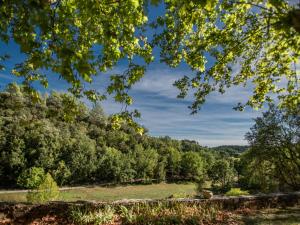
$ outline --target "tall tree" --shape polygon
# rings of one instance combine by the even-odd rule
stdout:
[[[185,152],[182,156],[181,165],[181,172],[184,179],[195,180],[202,180],[204,176],[205,171],[204,170],[204,163],[202,158],[199,153],[188,151],[189,152]]]
[[[230,162],[230,160],[220,159],[215,162],[214,163],[209,170],[209,176],[213,183],[213,185],[220,185],[221,189],[225,189],[229,188],[233,184],[236,171],[234,170],[233,163]]]
[[[300,118],[299,110],[292,112],[288,112],[277,109],[273,104],[269,111],[265,112],[262,117],[255,118],[255,125],[250,129],[252,130],[245,135],[249,143],[251,148],[244,156],[248,163],[251,176],[252,172],[263,167],[266,173],[268,171],[268,176],[272,179],[277,181],[280,186],[279,188],[284,189],[288,188],[290,189],[299,190],[300,186]]]

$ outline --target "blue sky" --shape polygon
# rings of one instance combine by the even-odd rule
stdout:
[[[190,71],[184,64],[175,69],[172,69],[156,61],[150,65],[144,78],[129,92],[134,97],[134,104],[129,108],[138,109],[142,114],[142,118],[138,121],[149,129],[149,133],[154,136],[168,136],[178,139],[189,139],[198,141],[201,145],[212,146],[237,144],[238,145],[248,144],[244,139],[245,134],[253,124],[253,119],[261,114],[261,111],[256,111],[249,109],[243,112],[235,111],[231,108],[239,102],[245,102],[251,93],[250,88],[235,87],[230,89],[223,95],[215,93],[209,95],[206,102],[199,113],[191,116],[188,107],[191,103],[193,99],[189,96],[185,99],[177,99],[178,90],[172,85],[174,81],[182,76],[190,73]],[[20,81],[8,73],[14,62],[20,62],[22,56],[18,47],[13,43],[6,45],[0,42],[0,54],[7,53],[13,56],[7,63],[8,70],[0,72],[0,88],[3,88],[8,82]],[[121,63],[111,71],[106,74],[97,76],[91,86],[101,91],[104,89],[108,75],[117,72],[121,72],[127,67]],[[66,91],[68,86],[65,81],[59,80],[57,75],[50,73],[48,77],[50,82],[48,90],[40,89],[43,92],[50,92],[51,90],[62,91]],[[105,111],[110,114],[121,111],[121,105],[117,104],[109,98],[107,101],[102,102]],[[151,17],[155,17],[157,13],[162,12],[161,6]],[[86,101],[90,106],[90,103]]]
[[[183,66],[173,69],[159,63],[155,63],[149,67],[145,76],[129,93],[134,97],[134,103],[129,109],[138,109],[142,114],[142,118],[138,121],[149,129],[149,133],[154,136],[168,136],[178,139],[189,139],[198,141],[202,145],[209,146],[213,146],[235,144],[248,144],[244,139],[244,135],[253,124],[253,118],[259,116],[260,112],[249,109],[243,112],[236,111],[231,108],[238,102],[245,102],[247,98],[251,93],[250,89],[239,87],[231,88],[223,95],[216,93],[209,95],[207,100],[200,112],[194,115],[190,115],[190,111],[187,107],[191,104],[192,98],[188,96],[186,99],[177,99],[178,90],[172,85],[175,80],[186,74],[190,71]],[[49,76],[50,83],[48,89],[39,89],[43,92],[58,91],[66,91],[68,86],[66,82],[57,78],[57,75],[53,74]],[[96,77],[92,85],[95,89],[103,90],[107,82],[105,81],[109,74],[121,71],[126,68],[120,65],[107,74]],[[122,106],[109,99],[101,103],[107,113],[113,113],[120,112]],[[14,76],[10,75],[8,71],[0,72],[0,83],[1,89],[9,82],[19,81]],[[92,105],[89,101],[83,100],[89,105]],[[18,51],[16,47],[15,53]]]
[[[134,99],[134,105],[130,108],[136,108],[143,114],[140,122],[148,128],[151,135],[158,136],[163,136],[167,135],[177,139],[190,139],[198,141],[201,145],[213,146],[235,144],[248,144],[244,139],[245,134],[253,124],[253,118],[257,117],[261,112],[248,109],[243,112],[239,112],[232,109],[238,102],[246,102],[246,100],[251,93],[251,90],[240,87],[231,88],[223,95],[216,93],[211,94],[202,108],[200,112],[194,115],[190,115],[190,111],[187,107],[191,104],[193,98],[189,97],[185,99],[177,99],[178,90],[172,85],[174,81],[190,71],[181,68],[171,69],[160,64],[150,66],[145,76],[130,92]],[[107,112],[116,112],[120,111],[121,107],[110,100],[102,103]]]

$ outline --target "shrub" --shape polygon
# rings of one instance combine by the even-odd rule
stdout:
[[[72,174],[70,170],[67,166],[65,162],[63,160],[59,162],[57,167],[52,173],[54,178],[57,183],[61,186],[70,178]]]
[[[106,206],[103,210],[99,209],[95,211],[91,211],[90,209],[86,208],[74,207],[70,212],[70,218],[74,224],[78,224],[82,225],[89,224],[93,224],[97,225],[102,224],[109,224],[113,221],[114,217],[115,210],[111,207],[110,206]]]
[[[44,179],[37,189],[35,189],[29,192],[28,193],[26,197],[28,202],[37,203],[41,203],[57,199],[59,195],[59,189],[56,183],[53,179],[51,175],[48,173],[47,173]]]
[[[43,168],[37,167],[32,167],[28,169],[23,171],[20,175],[17,180],[17,184],[22,187],[24,187],[30,189],[34,189],[38,187],[43,181],[45,178],[45,173]]]
[[[197,204],[176,203],[172,204],[160,202],[156,204],[139,204],[127,206],[121,205],[107,205],[98,209],[94,207],[86,205],[72,207],[69,213],[69,218],[72,223],[83,225],[87,224],[91,225],[118,224],[147,225],[145,224],[158,225],[167,225],[171,224],[173,225],[188,224],[192,225],[209,224],[216,224],[214,222],[218,217],[220,210],[217,206],[209,205],[211,204],[201,206]]]
[[[248,191],[244,191],[239,188],[232,188],[224,195],[229,196],[238,196],[245,195],[249,195],[249,192]]]
[[[135,215],[132,208],[128,208],[122,205],[119,208],[119,212],[120,216],[122,219],[122,221],[124,224],[133,223],[136,221],[136,216],[138,215]]]

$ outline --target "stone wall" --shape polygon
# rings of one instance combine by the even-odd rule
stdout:
[[[169,205],[176,204],[180,204],[206,206],[212,206],[222,210],[253,209],[288,207],[300,205],[300,192],[293,192],[295,193],[278,194],[260,195],[250,196],[228,197],[215,196],[211,199],[175,199],[153,200],[149,199],[139,200],[123,200],[112,202],[77,201],[75,202],[59,202],[61,201],[50,202],[46,204],[36,204],[16,203],[0,202],[0,223],[6,219],[10,221],[19,221],[12,224],[22,224],[22,221],[26,221],[46,215],[50,215],[60,217],[64,217],[70,208],[74,206],[87,206],[93,208],[98,208],[107,205],[123,205],[127,206],[139,204],[150,204],[148,205],[165,204]]]

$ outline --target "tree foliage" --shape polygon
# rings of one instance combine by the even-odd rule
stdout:
[[[195,180],[199,180],[203,179],[204,175],[204,171],[203,160],[200,155],[195,152],[185,152],[182,157],[181,165],[182,169],[182,174],[184,178]]]
[[[216,189],[225,190],[233,186],[238,186],[255,191],[269,192],[276,190],[299,190],[300,175],[299,128],[299,110],[287,111],[271,106],[269,110],[255,120],[255,124],[246,136],[250,146],[221,146],[213,148],[203,147],[195,141],[184,140],[180,141],[167,137],[152,137],[147,134],[141,135],[129,125],[125,123],[117,130],[113,129],[111,116],[106,115],[99,104],[90,109],[69,94],[61,93],[54,93],[39,97],[41,102],[34,102],[31,95],[21,86],[10,84],[4,91],[0,92],[0,174],[1,186],[12,187],[38,188],[47,173],[60,185],[71,185],[91,183],[122,183],[138,181],[143,182],[160,181],[197,181],[202,187],[210,180]],[[70,117],[64,117],[65,108],[71,101],[75,113]]]
[[[299,18],[299,9],[291,5],[287,1],[261,0],[249,1],[245,0],[239,1],[228,0],[224,1],[185,1],[171,0],[166,2],[166,13],[162,20],[165,28],[157,37],[158,42],[162,50],[161,55],[163,61],[172,66],[177,66],[180,62],[184,61],[196,72],[196,76],[186,76],[175,84],[181,91],[179,98],[187,95],[189,89],[193,90],[195,101],[191,106],[192,112],[196,112],[204,102],[207,95],[216,90],[224,94],[225,89],[231,86],[253,84],[253,94],[245,104],[255,108],[261,107],[265,101],[271,101],[273,98],[272,94],[277,94],[281,104],[292,108],[299,105],[299,91],[296,64],[299,64],[300,45]],[[244,104],[240,103],[237,108],[242,110]],[[286,85],[280,82],[288,81]]]
[[[53,179],[51,175],[48,173],[47,173],[41,183],[35,189],[28,192],[26,198],[27,196],[27,201],[33,203],[43,203],[48,201],[52,201],[57,199],[59,195],[59,189],[56,183]]]
[[[46,173],[49,173],[59,185],[70,185],[88,183],[103,183],[110,182],[119,183],[135,181],[151,181],[155,179],[159,181],[188,179],[193,180],[204,173],[204,154],[211,154],[214,159],[215,153],[193,141],[190,146],[186,144],[182,145],[183,142],[166,137],[155,138],[146,134],[142,136],[125,122],[119,130],[113,130],[111,116],[106,116],[99,104],[90,109],[70,95],[63,93],[53,93],[49,95],[40,96],[41,102],[34,102],[31,95],[26,92],[22,86],[11,84],[0,95],[0,175],[1,185],[11,187],[16,186],[28,188],[38,188]],[[64,117],[66,106],[72,101],[74,113],[71,117]]]
[[[35,81],[40,81],[46,88],[48,83],[47,71],[58,75],[71,84],[70,91],[77,96],[87,95],[91,100],[103,99],[108,94],[112,94],[117,102],[132,104],[132,99],[127,92],[145,73],[146,65],[153,60],[152,48],[159,47],[159,59],[172,67],[176,67],[183,62],[189,66],[193,72],[175,83],[180,90],[180,97],[185,97],[190,89],[194,94],[194,102],[190,107],[193,113],[197,112],[208,94],[214,91],[224,92],[226,88],[237,85],[248,85],[252,82],[253,94],[247,102],[239,103],[237,108],[242,110],[245,104],[256,108],[278,96],[280,105],[294,109],[299,103],[299,78],[297,74],[297,66],[299,66],[300,42],[300,10],[298,5],[292,4],[287,0],[257,0],[253,1],[243,0],[210,0],[193,1],[181,0],[150,1],[138,0],[111,1],[61,0],[18,0],[14,1],[4,0],[0,2],[0,41],[7,43],[12,41],[18,45],[25,58],[16,64],[11,73],[24,78],[24,83],[34,96],[39,97],[30,84]],[[91,83],[96,75],[103,73],[112,68],[122,60],[126,60],[128,67],[123,73],[110,75],[111,82],[104,93],[84,88],[86,83]],[[152,20],[147,21],[152,10],[156,10],[155,5],[164,8],[163,13]],[[131,118],[140,114],[125,112],[121,116]],[[0,58],[1,68],[5,67],[2,61],[8,59],[4,53]],[[120,116],[115,116],[114,121],[115,126],[119,127]]]
[[[270,191],[278,189],[284,190],[288,189],[299,190],[300,186],[300,122],[299,110],[292,112],[283,111],[271,105],[270,110],[264,113],[262,117],[255,118],[255,124],[251,129],[251,131],[246,134],[246,138],[251,146],[250,150],[246,152],[242,159],[247,162],[248,172],[246,173],[250,180],[252,185]]]
[[[19,185],[26,188],[31,189],[37,188],[44,180],[45,178],[45,173],[43,168],[35,167],[33,167],[29,169],[23,171],[18,178],[17,182],[18,184]]]
[[[219,159],[213,164],[209,170],[208,174],[212,181],[214,186],[220,186],[221,189],[227,189],[231,187],[234,182],[235,175],[236,171],[235,171],[231,161],[228,158],[227,160],[223,159]]]

